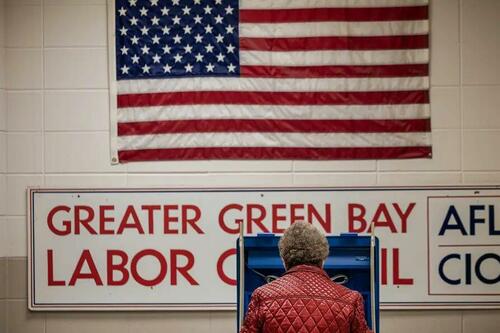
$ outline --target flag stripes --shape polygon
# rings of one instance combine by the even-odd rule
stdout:
[[[205,105],[173,105],[150,107],[129,107],[121,109],[118,118],[118,123],[160,121],[164,120],[211,119],[301,119],[305,120],[314,119],[428,119],[430,115],[428,104],[383,105],[309,105],[302,106],[290,105],[216,105],[207,104]]]
[[[427,0],[241,0],[239,4],[238,75],[229,77],[223,75],[172,77],[161,79],[137,78],[117,81],[117,132],[116,147],[120,162],[149,160],[244,159],[373,159],[430,157],[432,152],[429,101],[429,14]]]
[[[400,91],[378,92],[255,92],[223,91],[219,92],[207,91],[165,93],[135,94],[122,94],[118,96],[118,107],[141,107],[175,105],[210,104],[264,105],[367,105],[390,104],[404,104],[429,103],[429,95],[427,90],[420,91]]]
[[[244,37],[240,38],[240,50],[246,51],[250,50],[265,51],[272,51],[323,50],[386,50],[409,49],[423,49],[428,48],[428,35],[413,35],[411,36],[385,36],[357,37],[339,37],[335,36],[319,37],[312,37],[270,38],[248,38]]]
[[[137,161],[185,160],[228,159],[296,159],[334,160],[357,159],[388,159],[417,158],[430,155],[432,152],[430,147],[421,146],[413,147],[408,146],[404,147],[367,147],[359,148],[355,147],[343,148],[310,148],[252,147],[221,147],[211,148],[203,147],[172,149],[149,149],[119,150],[118,158],[122,161],[126,161],[130,162]]]
[[[428,6],[413,6],[415,7],[369,8],[303,8],[281,9],[248,9],[240,11],[240,22],[245,23],[282,23],[305,22],[324,22],[337,21],[341,22],[376,21],[393,21],[416,20],[423,20],[428,19]]]
[[[120,123],[118,126],[118,135],[133,135],[177,133],[216,132],[281,132],[322,133],[329,132],[350,133],[369,132],[373,133],[396,132],[421,132],[430,130],[430,121],[426,119],[390,120],[336,120],[324,119],[320,120],[286,119],[281,120],[273,119],[249,119],[245,120],[237,119],[209,119],[202,122],[195,120],[183,120],[139,122]]]

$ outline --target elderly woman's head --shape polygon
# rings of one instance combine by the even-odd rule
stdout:
[[[285,232],[279,242],[279,249],[280,255],[284,262],[286,269],[289,269],[297,265],[306,264],[322,267],[323,261],[327,258],[329,251],[329,246],[326,237],[316,228],[310,224],[305,222],[298,222],[291,225]]]

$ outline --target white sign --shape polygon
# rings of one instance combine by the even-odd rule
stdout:
[[[228,309],[235,309],[236,289],[235,245],[241,221],[245,224],[245,234],[254,234],[266,232],[281,233],[292,223],[303,220],[312,223],[328,234],[351,232],[367,234],[372,224],[380,241],[380,258],[381,308],[492,308],[500,306],[500,186],[484,187],[353,188],[206,189],[31,189],[28,194],[29,206],[29,307],[33,310]]]

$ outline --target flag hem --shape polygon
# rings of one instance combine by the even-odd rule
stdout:
[[[117,135],[117,91],[116,68],[115,39],[115,0],[107,0],[107,23],[108,55],[108,68],[109,102],[109,109],[110,113],[109,117],[110,125],[110,160],[112,165],[116,165],[120,163],[118,154]]]

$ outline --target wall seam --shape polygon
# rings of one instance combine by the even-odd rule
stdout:
[[[46,165],[45,161],[46,157],[46,140],[45,129],[46,125],[45,94],[45,79],[46,75],[45,70],[45,38],[44,40],[45,30],[44,32],[45,25],[44,18],[45,0],[42,0],[41,3],[41,46],[42,50],[41,54],[42,74],[42,94],[41,98],[42,118],[42,140],[43,144],[42,153],[42,174],[43,178],[42,183],[45,187],[46,182],[46,178],[45,174],[46,170]],[[47,316],[48,315],[44,314],[43,319],[43,329],[44,333],[48,332],[47,331]],[[27,269],[28,273],[30,271]],[[27,264],[28,266],[28,259]],[[26,254],[29,255],[29,253]]]
[[[462,25],[463,15],[463,7],[462,9],[463,0],[458,0],[458,31],[459,55],[458,53],[459,61],[459,101],[460,123],[460,155],[461,183],[463,184],[465,183],[464,164],[464,125],[463,102],[463,69],[462,71],[463,63],[463,54],[462,35],[463,23]]]

